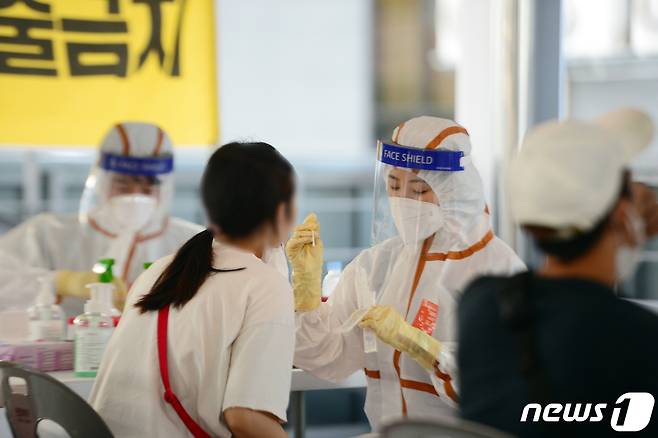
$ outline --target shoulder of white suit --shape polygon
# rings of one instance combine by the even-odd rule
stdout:
[[[169,221],[168,226],[174,229],[179,230],[193,234],[197,234],[205,229],[205,227],[201,225],[181,218],[175,217],[169,217]]]
[[[46,212],[44,213],[40,213],[29,218],[20,224],[19,227],[23,226],[30,227],[36,227],[40,229],[54,228],[58,228],[61,230],[63,228],[80,227],[81,223],[79,221],[78,215],[75,213],[69,213],[65,214],[59,213],[52,213]]]

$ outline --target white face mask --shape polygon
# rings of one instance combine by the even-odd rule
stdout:
[[[615,264],[616,262],[616,274],[618,281],[622,282],[633,276],[641,260],[642,256],[645,239],[645,225],[643,221],[635,212],[629,213],[630,230],[633,235],[634,240],[639,243],[633,247],[628,245],[620,246],[617,250]]]
[[[444,216],[442,211],[438,205],[431,203],[400,197],[388,197],[389,204],[394,223],[399,234],[403,241],[408,244],[415,244],[425,239],[438,231],[444,225]]]
[[[121,195],[113,197],[109,200],[111,213],[118,225],[127,231],[134,232],[138,231],[148,224],[152,218],[157,207],[157,201],[153,197],[141,194],[132,194],[130,195]]]

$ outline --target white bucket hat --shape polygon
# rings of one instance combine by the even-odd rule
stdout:
[[[508,174],[508,186],[513,217],[519,224],[541,226],[560,230],[567,229],[587,231],[593,228],[612,208],[620,193],[624,171],[632,159],[650,143],[653,132],[653,124],[646,113],[633,109],[620,109],[606,114],[592,121],[567,120],[546,122],[529,131],[523,142],[522,149],[512,162]]]

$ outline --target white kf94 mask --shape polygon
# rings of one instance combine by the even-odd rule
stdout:
[[[425,239],[438,231],[444,225],[444,216],[442,211],[437,204],[400,197],[388,197],[392,217],[397,230],[404,243],[409,244],[415,244]]]
[[[141,194],[124,195],[114,196],[109,200],[112,214],[116,222],[127,231],[136,232],[146,226],[153,216],[157,207],[157,202],[154,197]]]

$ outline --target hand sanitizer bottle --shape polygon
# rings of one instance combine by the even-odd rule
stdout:
[[[98,280],[101,283],[112,285],[112,292],[114,289],[114,284],[113,286],[114,276],[113,271],[114,259],[110,258],[105,259],[100,259],[97,264],[100,266]],[[115,328],[117,326],[121,316],[121,312],[115,308],[112,299],[114,294],[111,293],[103,295],[102,299],[105,300],[105,304],[107,305],[109,315],[113,320]]]
[[[40,286],[40,290],[34,305],[28,309],[30,341],[60,341],[64,339],[66,330],[66,317],[61,307],[55,304],[55,294],[53,288],[53,279],[46,276],[39,278]]]
[[[75,318],[74,323],[75,328],[74,349],[74,372],[77,377],[95,377],[99,369],[104,351],[114,330],[114,324],[110,315],[111,307],[106,303],[110,302],[114,285],[106,283],[93,283],[87,286],[91,289],[91,299],[85,303],[85,313]]]

